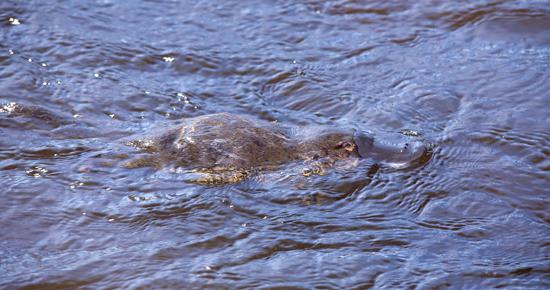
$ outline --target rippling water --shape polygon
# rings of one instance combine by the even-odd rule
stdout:
[[[350,289],[379,288],[462,289],[496,288],[537,289],[550,288],[550,120],[550,4],[546,1],[361,1],[357,0],[305,1],[4,1],[0,1],[0,142],[0,287],[36,289],[86,288],[295,288]],[[225,111],[293,125],[350,125],[383,131],[415,130],[435,144],[433,155],[423,166],[393,171],[364,160],[354,169],[333,171],[326,175],[299,179],[282,172],[269,172],[241,183],[224,186],[203,186],[181,182],[176,171],[123,168],[120,163],[130,151],[121,142],[130,136],[160,130],[175,119]],[[60,118],[10,114],[9,103],[41,106]]]

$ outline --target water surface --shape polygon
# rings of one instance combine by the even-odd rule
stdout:
[[[280,288],[363,289],[368,288],[471,289],[482,288],[537,289],[550,288],[550,123],[548,116],[550,105],[550,4],[546,1],[333,1],[19,1],[3,0],[0,6],[0,154],[0,288],[55,289],[147,288]],[[393,132],[414,130],[436,145],[430,160],[416,167],[394,170],[364,160],[355,168],[307,178],[293,175],[291,170],[267,173],[231,186],[204,186],[182,182],[176,171],[148,169],[129,169],[119,166],[130,150],[122,144],[127,137],[159,130],[181,118],[225,111],[292,125],[352,125],[361,129]],[[10,115],[8,103],[40,106],[60,116],[60,120]]]

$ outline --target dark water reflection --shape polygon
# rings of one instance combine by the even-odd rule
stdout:
[[[545,1],[141,1],[0,1],[0,102],[40,106],[62,117],[58,121],[33,116],[11,116],[5,107],[0,112],[0,282],[0,288],[54,289],[67,288],[351,288],[516,288],[549,289],[550,185],[550,124],[548,120],[550,81],[550,5]],[[294,176],[291,170],[267,173],[232,186],[207,187],[180,182],[177,171],[144,169],[129,170],[120,166],[129,150],[121,142],[130,135],[144,133],[180,118],[225,111],[296,125],[334,124],[393,132],[406,129],[420,132],[436,145],[431,159],[423,165],[396,171],[364,161],[356,168],[305,179]]]

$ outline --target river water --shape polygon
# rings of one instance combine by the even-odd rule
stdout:
[[[550,289],[550,3],[546,1],[440,1],[280,0],[186,1],[26,1],[4,0],[0,2],[0,230],[0,288],[47,289],[158,289],[200,288],[217,289],[381,289],[478,289],[483,288]],[[431,158],[419,166],[394,170],[363,159],[356,168],[330,171],[327,175],[296,178],[287,171],[269,172],[237,184],[210,187],[181,181],[177,171],[125,168],[118,163],[132,152],[123,145],[124,138],[159,130],[178,119],[225,111],[296,126],[309,125],[350,126],[392,132],[412,129],[434,144]],[[12,104],[40,106],[65,120],[9,114]]]

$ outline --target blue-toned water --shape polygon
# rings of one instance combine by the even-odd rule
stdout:
[[[479,289],[483,288],[550,289],[550,3],[546,1],[363,1],[355,0],[253,1],[0,1],[0,289],[186,289],[197,288],[220,289]],[[218,112],[229,112],[294,126],[315,125],[352,126],[369,130],[395,132],[412,129],[434,144],[432,157],[421,165],[395,170],[363,160],[353,168],[330,171],[324,176],[292,176],[291,170],[266,172],[240,183],[221,186],[205,186],[182,181],[177,171],[165,169],[130,169],[118,165],[130,151],[122,142],[128,137],[160,130],[178,119]],[[39,106],[60,118],[12,114],[14,106]]]

